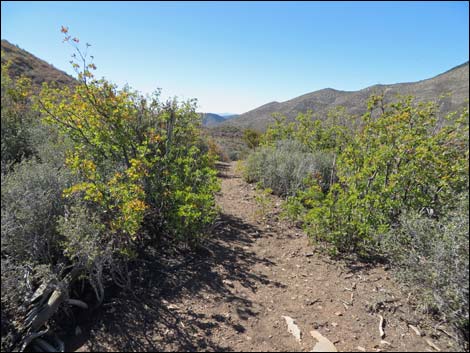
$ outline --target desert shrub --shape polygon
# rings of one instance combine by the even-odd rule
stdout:
[[[282,210],[281,215],[285,220],[292,221],[300,225],[303,219],[306,209],[304,205],[301,201],[298,195],[301,191],[297,191],[296,195],[288,196],[285,201],[281,205]]]
[[[399,278],[411,286],[413,291],[426,311],[441,315],[445,321],[452,323],[461,334],[463,340],[468,342],[469,312],[469,240],[468,232],[469,226],[469,201],[467,192],[456,198],[454,207],[439,219],[432,218],[428,215],[415,211],[410,211],[400,215],[400,225],[384,235],[380,245],[395,266]]]
[[[71,62],[78,75],[78,83],[71,87],[59,87],[45,84],[35,102],[34,108],[41,114],[43,125],[39,124],[28,130],[27,142],[34,144],[34,157],[16,163],[2,180],[2,289],[7,288],[10,300],[2,295],[2,315],[13,320],[21,339],[27,338],[25,332],[35,333],[56,316],[58,309],[70,304],[67,300],[71,288],[79,281],[89,283],[96,296],[98,306],[102,302],[108,281],[112,280],[120,286],[130,288],[128,265],[143,250],[164,237],[170,240],[192,243],[200,240],[217,215],[214,194],[219,188],[214,165],[216,155],[200,132],[201,120],[197,113],[195,100],[180,102],[175,99],[164,102],[160,101],[158,92],[151,96],[144,96],[128,87],[121,89],[104,79],[97,80],[91,71],[97,68],[78,46],[79,40],[70,36],[67,28],[62,27],[66,42],[70,43],[77,49]],[[46,285],[47,290],[41,289],[36,302],[28,304],[28,298],[41,285]],[[24,282],[25,270],[34,281],[25,287],[15,283]],[[10,134],[14,141],[23,139],[19,134]],[[85,303],[75,300],[74,305],[85,307]],[[22,341],[10,341],[10,345],[18,346]],[[5,139],[8,149],[14,143]],[[4,140],[4,131],[2,126],[2,153]],[[16,87],[12,94],[20,94]],[[21,126],[26,122],[22,120],[17,123]],[[4,267],[8,274],[4,276]]]
[[[47,264],[56,260],[59,249],[58,233],[56,227],[56,222],[59,215],[63,214],[65,200],[62,197],[62,190],[71,185],[71,175],[64,169],[58,169],[46,163],[40,163],[34,159],[23,161],[16,165],[13,170],[2,178],[1,186],[1,224],[2,256],[10,256],[18,262],[24,262],[40,264]]]
[[[24,328],[21,318],[26,316],[28,308],[25,301],[31,297],[37,287],[43,283],[58,283],[57,277],[64,264],[62,253],[61,235],[57,228],[57,219],[64,214],[65,202],[62,196],[62,190],[71,185],[72,179],[70,173],[64,168],[57,168],[53,163],[40,163],[34,158],[29,160],[24,160],[16,164],[6,175],[2,176],[1,187],[1,234],[2,278],[1,282],[2,292],[2,350],[11,351],[12,347]]]
[[[255,201],[258,207],[255,213],[256,218],[265,218],[269,212],[272,208],[272,198],[271,200],[272,189],[268,188],[263,189],[262,187],[258,187],[256,191],[255,197]]]
[[[245,129],[243,132],[243,140],[250,149],[253,149],[259,146],[261,134],[258,132],[254,130],[250,129]]]
[[[196,104],[194,100],[180,103],[175,100],[161,103],[158,92],[148,98],[127,87],[120,89],[103,79],[96,80],[91,72],[96,68],[74,43],[78,60],[72,63],[77,72],[80,84],[72,88],[66,87],[58,89],[44,85],[38,100],[38,106],[48,123],[55,127],[72,142],[72,149],[67,153],[66,164],[80,181],[65,191],[68,196],[77,194],[92,205],[106,227],[106,231],[101,234],[107,239],[120,239],[120,245],[116,245],[116,251],[130,252],[134,243],[141,241],[145,232],[141,232],[144,222],[152,228],[152,237],[158,237],[164,234],[191,241],[203,233],[206,226],[211,223],[216,214],[213,193],[218,187],[213,166],[214,154],[205,152],[201,149],[200,116],[195,112]],[[66,34],[67,42],[71,38]]]
[[[274,176],[274,162],[268,158],[274,154],[277,143],[285,139],[295,140],[298,144],[297,150],[305,152],[329,152],[332,158],[325,164],[331,172],[327,188],[321,182],[323,178],[306,178],[303,185],[294,184],[293,191],[283,204],[283,215],[303,225],[308,235],[331,254],[358,255],[364,259],[388,259],[394,264],[401,279],[415,291],[421,305],[431,312],[438,313],[457,327],[468,343],[468,246],[468,186],[469,164],[468,109],[440,117],[435,103],[415,103],[412,97],[403,97],[389,104],[384,104],[382,96],[371,96],[367,111],[361,118],[348,120],[341,109],[334,111],[326,120],[314,119],[308,114],[300,114],[295,122],[288,123],[285,118],[278,118],[262,137],[262,147],[248,159],[249,180],[262,181],[262,171]]]
[[[276,194],[283,195],[290,195],[304,188],[306,184],[306,178],[311,177],[317,178],[326,187],[331,174],[332,158],[331,154],[318,152],[316,153],[309,153],[303,145],[296,141],[292,140],[278,141],[273,145],[262,146],[249,155],[246,161],[245,178],[248,182],[260,182],[266,188],[272,189]]]
[[[465,190],[468,184],[468,110],[458,117],[453,115],[446,117],[446,124],[436,116],[433,103],[414,105],[410,97],[388,105],[382,114],[372,120],[371,113],[378,100],[370,101],[374,103],[364,117],[364,127],[344,149],[338,156],[336,170],[338,180],[327,193],[322,193],[317,186],[313,185],[304,200],[309,209],[305,217],[307,231],[313,239],[329,241],[337,251],[364,254],[376,251],[378,235],[387,232],[392,224],[398,222],[399,215],[404,210],[420,210],[424,208],[431,209],[436,216],[441,215],[445,206],[452,202],[454,194]]]
[[[214,139],[208,135],[203,138],[204,139],[201,144],[200,150],[204,153],[208,153],[212,155],[216,160],[223,162],[229,162],[230,160],[229,156],[227,154],[221,145]]]
[[[34,148],[30,140],[30,128],[38,122],[38,115],[31,110],[30,94],[31,84],[30,80],[23,77],[16,80],[11,79],[8,72],[9,64],[2,64],[1,83],[1,154],[2,172],[6,172],[14,163],[18,163],[24,158],[32,156],[34,152]]]
[[[228,159],[229,157],[230,161],[236,161],[240,160],[240,152],[238,151],[230,151],[228,154]]]
[[[293,122],[288,122],[286,117],[278,115],[274,116],[275,122],[269,126],[266,132],[260,137],[261,145],[272,145],[283,140],[294,140],[300,143],[303,149],[312,153],[318,151],[324,152],[339,153],[350,143],[355,132],[359,127],[361,122],[354,116],[349,115],[343,107],[335,107],[328,112],[326,117],[318,117],[311,111],[304,113],[299,113]]]

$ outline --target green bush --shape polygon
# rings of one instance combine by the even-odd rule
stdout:
[[[214,165],[217,155],[201,132],[201,118],[196,112],[196,102],[160,101],[159,92],[147,97],[127,87],[120,89],[104,79],[98,80],[92,74],[95,66],[77,45],[79,39],[69,37],[67,28],[62,27],[66,42],[72,43],[76,50],[72,64],[78,75],[78,83],[72,87],[58,87],[44,84],[39,96],[34,98],[36,112],[32,112],[28,101],[18,111],[15,99],[26,99],[22,81],[10,81],[2,75],[2,204],[1,208],[2,252],[2,349],[11,350],[12,341],[4,341],[3,318],[8,317],[11,330],[14,325],[20,333],[33,321],[38,329],[46,325],[66,303],[70,290],[79,280],[90,284],[96,295],[98,305],[102,302],[108,280],[127,288],[130,282],[128,266],[139,254],[162,238],[192,244],[202,238],[219,212],[215,204],[215,192],[220,190]],[[43,292],[41,300],[30,306],[27,319],[24,302],[42,283],[52,290]],[[25,118],[39,114],[43,118],[30,126]],[[4,109],[4,96],[13,103]],[[40,306],[52,298],[55,305]],[[4,288],[9,294],[3,295]]]
[[[92,71],[96,68],[93,63],[83,64],[74,61],[73,66],[77,71],[80,83],[72,88],[54,88],[44,85],[37,103],[45,121],[56,129],[71,142],[71,148],[67,153],[66,164],[78,178],[78,182],[64,192],[66,196],[77,195],[92,206],[106,227],[106,231],[100,233],[106,240],[119,239],[116,252],[132,252],[132,248],[147,236],[156,239],[164,235],[191,242],[203,234],[206,228],[216,216],[214,193],[218,188],[215,170],[213,166],[215,155],[206,148],[200,130],[202,120],[196,112],[196,102],[192,100],[180,103],[176,99],[165,102],[159,101],[159,92],[147,97],[127,87],[120,89],[103,79],[95,80]],[[86,63],[87,59],[77,47],[77,53]],[[144,227],[153,229],[144,233]]]
[[[9,64],[2,64],[1,83],[1,155],[2,173],[7,172],[11,165],[19,162],[24,158],[28,158],[34,154],[34,148],[30,140],[30,128],[38,123],[38,114],[32,111],[30,105],[30,88],[31,84],[30,80],[23,78],[16,80],[12,80],[9,76],[8,72]]]
[[[279,118],[262,138],[264,147],[248,161],[251,179],[263,181],[261,170],[275,177],[275,163],[269,157],[274,154],[276,143],[286,138],[293,139],[299,143],[297,150],[305,153],[319,151],[333,153],[333,168],[327,189],[318,179],[311,178],[303,185],[294,184],[291,195],[283,205],[283,213],[293,220],[302,222],[307,234],[333,254],[358,255],[367,259],[377,258],[388,259],[394,264],[400,278],[414,291],[422,306],[455,325],[464,341],[468,342],[469,249],[468,224],[469,141],[468,130],[468,109],[439,118],[435,103],[415,103],[410,96],[384,106],[382,96],[371,96],[367,112],[360,120],[354,120],[349,127],[344,121],[336,125],[334,119],[316,120],[300,114],[297,122],[291,124]]]
[[[246,144],[248,148],[253,149],[259,146],[261,134],[258,132],[254,130],[250,129],[245,129],[243,132],[243,139]]]
[[[249,182],[260,182],[263,187],[272,189],[276,194],[283,195],[291,195],[304,188],[309,177],[318,179],[322,185],[326,187],[330,179],[333,162],[333,158],[331,154],[326,152],[309,153],[303,145],[296,141],[292,140],[281,140],[272,145],[262,146],[249,155],[246,162],[245,179]]]
[[[452,323],[461,334],[463,339],[468,341],[469,315],[469,240],[468,232],[469,226],[469,202],[468,192],[457,197],[455,207],[447,212],[441,219],[430,218],[429,215],[414,211],[407,212],[400,215],[400,225],[384,235],[381,244],[383,250],[394,265],[401,280],[410,285],[426,311],[441,315],[445,321]]]
[[[436,216],[441,215],[445,207],[453,201],[453,194],[464,191],[468,186],[468,111],[463,112],[460,117],[448,116],[445,124],[436,117],[434,104],[413,105],[411,99],[405,99],[386,107],[385,111],[376,118],[371,119],[372,107],[364,117],[364,127],[338,156],[336,167],[338,182],[333,185],[327,193],[321,194],[314,185],[310,191],[311,197],[306,197],[309,209],[305,217],[307,232],[316,240],[325,240],[331,243],[338,252],[352,252],[365,255],[376,252],[378,235],[387,232],[392,224],[396,223],[402,210],[419,210],[426,207],[432,210]]]

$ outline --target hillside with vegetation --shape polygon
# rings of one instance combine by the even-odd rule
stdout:
[[[318,118],[324,117],[331,108],[338,107],[343,107],[352,115],[361,115],[366,112],[365,103],[372,94],[383,95],[386,104],[396,100],[397,95],[414,95],[417,102],[438,101],[439,110],[444,114],[455,111],[468,105],[469,93],[469,63],[466,62],[432,78],[416,82],[391,84],[387,85],[376,85],[357,91],[341,91],[330,88],[324,89],[303,95],[284,102],[271,102],[240,115],[235,118],[223,123],[223,125],[231,125],[241,128],[252,128],[263,132],[269,124],[275,121],[273,114],[280,114],[287,117],[288,121],[294,121],[296,116],[300,113],[306,113],[310,110],[314,112]]]
[[[72,85],[76,83],[75,79],[66,73],[58,69],[28,52],[11,43],[4,39],[1,39],[1,49],[2,53],[1,64],[3,65],[10,61],[9,73],[12,77],[17,78],[23,76],[29,78],[35,87],[39,87],[44,82],[55,82],[60,85]]]

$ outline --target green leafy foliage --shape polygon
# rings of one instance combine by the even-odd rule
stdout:
[[[78,60],[70,61],[78,74],[80,84],[72,88],[52,88],[45,83],[37,103],[45,122],[54,126],[73,142],[73,150],[69,151],[66,163],[80,181],[65,191],[65,197],[79,193],[84,201],[89,202],[106,226],[103,236],[109,239],[119,239],[121,251],[129,251],[132,243],[137,242],[145,219],[156,227],[160,234],[170,234],[180,239],[199,236],[216,215],[213,194],[218,187],[212,164],[214,157],[202,152],[198,145],[202,141],[199,133],[200,117],[195,111],[195,101],[179,103],[175,100],[164,103],[160,102],[158,92],[147,98],[127,87],[120,89],[103,79],[96,80],[91,72],[97,67],[92,63],[86,64],[87,56],[74,44]]]
[[[12,164],[20,162],[23,158],[27,158],[33,155],[34,150],[30,140],[31,136],[30,132],[31,126],[36,123],[38,118],[36,114],[31,111],[30,104],[30,97],[31,81],[23,77],[16,80],[12,80],[9,75],[9,63],[2,64],[1,83],[1,154],[2,172],[5,172]]]
[[[79,280],[92,286],[98,305],[103,301],[107,282],[112,279],[118,286],[130,288],[128,265],[145,249],[155,245],[164,237],[169,241],[191,244],[200,241],[218,213],[214,196],[219,187],[214,164],[218,156],[216,150],[201,132],[201,122],[194,100],[180,102],[175,99],[163,102],[159,98],[159,92],[146,97],[128,87],[120,88],[104,79],[97,80],[92,73],[96,68],[87,55],[88,43],[85,51],[78,47],[79,39],[70,37],[67,27],[62,27],[66,41],[75,48],[71,63],[78,75],[78,82],[71,86],[59,86],[45,83],[40,93],[32,97],[27,79],[10,80],[6,66],[2,68],[2,290],[9,293],[2,298],[2,349],[11,350],[15,337],[4,334],[3,318],[8,318],[8,332],[23,332],[24,298],[29,298],[41,283],[61,290],[66,294]],[[52,309],[45,320],[56,314]]]
[[[305,113],[299,113],[294,122],[288,123],[285,117],[277,115],[275,117],[275,123],[268,127],[267,131],[261,138],[262,145],[271,145],[277,141],[284,140],[296,140],[309,152],[319,151],[340,153],[351,140],[354,133],[358,128],[360,123],[357,118],[348,114],[344,108],[338,107],[329,111],[327,115],[324,119],[320,119],[314,115],[312,111]]]
[[[377,242],[377,235],[388,231],[391,225],[398,221],[398,217],[403,210],[419,210],[423,208],[431,209],[436,216],[441,214],[444,206],[451,202],[454,194],[465,190],[468,184],[468,110],[459,117],[449,116],[444,120],[439,120],[435,115],[435,107],[431,104],[413,105],[410,97],[398,102],[391,104],[375,119],[371,118],[373,106],[364,117],[364,127],[338,157],[336,173],[338,180],[319,203],[313,199],[306,217],[307,229],[314,239],[321,240],[326,238],[340,251],[351,251],[365,253],[373,250]]]
[[[311,113],[299,115],[295,122],[289,123],[280,116],[261,138],[263,147],[251,154],[247,161],[248,181],[259,181],[266,186],[275,178],[279,163],[275,157],[280,143],[288,139],[297,142],[296,150],[309,155],[329,155],[328,172],[304,178],[302,183],[293,183],[283,207],[283,214],[295,222],[301,222],[310,238],[332,254],[356,255],[366,259],[384,257],[396,265],[399,278],[416,290],[423,306],[452,323],[463,333],[463,338],[468,341],[468,204],[469,160],[468,109],[441,118],[435,103],[415,103],[412,97],[400,97],[396,102],[385,104],[382,96],[372,96],[368,103],[368,110],[360,119],[348,117],[342,109],[335,110],[325,119],[316,119]],[[295,152],[289,151],[289,159],[296,160]],[[288,168],[295,171],[298,161]]]
[[[263,188],[258,187],[258,188],[255,195],[255,201],[258,207],[255,213],[256,218],[265,218],[273,206],[271,196],[273,190],[269,188]]]
[[[243,132],[243,139],[246,144],[250,149],[254,149],[258,146],[260,142],[260,138],[261,134],[258,132],[254,130],[250,129],[245,129]]]

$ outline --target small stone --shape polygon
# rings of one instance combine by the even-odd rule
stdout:
[[[312,352],[337,352],[335,345],[319,332],[317,331],[311,331],[310,333],[314,339],[315,338],[318,341],[313,348]]]
[[[229,280],[225,279],[221,282],[223,283],[230,287],[233,287],[233,282]]]
[[[288,327],[288,332],[292,334],[299,343],[301,340],[301,332],[299,328],[295,323],[295,322],[291,317],[287,316],[282,316],[282,318],[284,318]]]
[[[343,313],[341,312],[335,312],[335,315],[338,316],[343,316]]]

